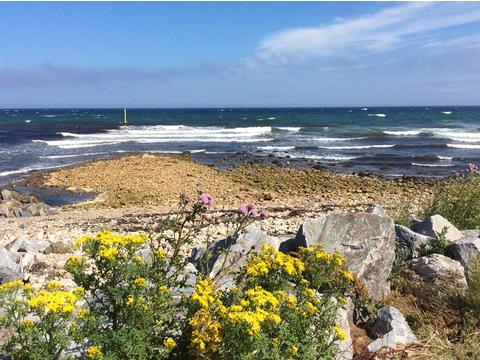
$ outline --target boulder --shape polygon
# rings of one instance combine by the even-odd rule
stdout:
[[[465,269],[467,276],[472,266],[474,260],[477,256],[480,250],[480,239],[476,233],[472,236],[466,237],[459,240],[449,245],[446,249],[446,255],[450,257],[455,260],[459,261]]]
[[[405,259],[411,259],[420,256],[420,249],[424,246],[430,246],[436,239],[415,232],[402,225],[395,225],[395,229],[397,242],[397,250],[399,251],[399,255]]]
[[[438,254],[434,254],[414,259],[410,262],[412,270],[424,280],[435,284],[450,283],[458,287],[459,289],[464,290],[467,288],[467,283],[463,266],[457,261],[445,256]]]
[[[454,242],[462,238],[462,233],[452,224],[446,219],[440,215],[434,215],[429,218],[421,222],[417,223],[412,226],[412,230],[418,233],[437,239],[440,233],[446,229],[445,238],[450,242]]]
[[[11,281],[14,281],[22,278],[20,271],[20,267],[13,259],[11,255],[5,248],[0,248],[0,284]]]
[[[417,338],[410,328],[404,317],[399,310],[392,306],[388,306],[378,310],[377,315],[377,319],[372,329],[372,333],[378,338],[367,346],[367,350],[370,352],[378,352],[383,348],[394,349],[403,344],[403,346],[412,344],[416,342]]]
[[[262,245],[269,245],[278,251],[280,243],[279,239],[269,236],[254,225],[249,225],[244,232],[239,234],[236,238],[228,238],[215,243],[212,250],[212,258],[210,262],[210,266],[211,270],[210,275],[211,278],[217,278],[217,285],[222,288],[228,288],[235,285],[233,279],[234,275],[246,264],[246,256],[253,251],[260,251]]]
[[[380,300],[391,291],[389,278],[395,258],[395,242],[396,238],[394,224],[390,218],[368,213],[333,213],[305,222],[300,228],[295,239],[296,247],[306,247],[321,243],[327,252],[333,252],[337,250],[345,257],[348,270],[361,280],[369,294],[374,300]]]
[[[47,241],[43,240],[30,240],[25,237],[26,236],[22,236],[6,246],[9,251],[13,253],[18,252],[22,252],[35,253],[42,252],[51,244]]]

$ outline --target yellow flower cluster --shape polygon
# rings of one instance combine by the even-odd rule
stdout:
[[[256,276],[266,275],[271,271],[275,271],[280,270],[285,272],[289,275],[300,275],[305,270],[303,262],[301,260],[280,252],[274,250],[274,248],[268,245],[264,245],[262,248],[262,253],[254,253],[246,268],[247,274],[255,277]]]
[[[86,355],[88,359],[99,359],[103,357],[103,354],[100,347],[98,346],[90,346],[86,351]]]
[[[73,313],[75,309],[75,304],[78,298],[74,293],[60,290],[58,287],[52,285],[50,290],[42,290],[37,293],[29,300],[28,304],[31,309],[43,312],[50,313],[55,313],[67,315]]]
[[[147,285],[147,280],[143,278],[138,278],[134,280],[135,285],[137,285],[139,287],[145,288]]]
[[[119,253],[119,248],[124,247],[144,244],[148,238],[147,234],[143,233],[132,235],[123,235],[117,234],[107,231],[103,231],[93,235],[88,235],[81,237],[74,242],[74,247],[79,248],[88,243],[95,243],[99,245],[99,250],[98,254],[100,257],[110,261],[115,260]],[[74,261],[79,261],[75,259]]]
[[[176,344],[175,340],[171,338],[168,338],[164,340],[164,346],[168,348],[168,349],[172,349],[176,347],[177,344]]]
[[[322,245],[319,244],[314,246],[306,248],[301,248],[300,253],[314,256],[318,260],[322,260],[323,262],[332,263],[338,266],[342,266],[345,261],[343,257],[338,250],[331,254],[325,251]]]
[[[22,280],[18,280],[16,281],[8,282],[4,284],[0,285],[0,292],[7,292],[16,289],[22,289],[24,286],[24,284]]]
[[[211,279],[207,278],[198,281],[193,294],[192,295],[192,299],[201,307],[192,317],[189,321],[192,331],[191,345],[198,351],[203,352],[207,347],[211,350],[215,349],[222,340],[222,326],[213,314],[214,308],[220,308],[224,307],[218,298],[219,296],[215,292]]]
[[[342,329],[337,325],[336,324],[333,328],[333,329],[336,334],[337,338],[341,341],[343,341],[347,339],[347,336],[343,329]]]
[[[275,324],[279,324],[281,321],[279,314],[280,301],[274,294],[258,286],[257,287],[246,290],[242,299],[240,299],[239,304],[235,304],[229,307],[221,306],[220,311],[225,315],[228,322],[233,323],[237,323],[241,322],[248,325],[248,333],[251,335],[257,335],[261,330],[261,326],[266,320]],[[276,295],[284,295],[284,293],[282,292]]]

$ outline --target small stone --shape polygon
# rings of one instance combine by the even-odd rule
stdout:
[[[410,328],[404,317],[399,310],[392,306],[379,309],[377,313],[377,319],[372,329],[372,333],[379,338],[368,345],[367,349],[371,352],[377,352],[383,348],[394,349],[401,345],[409,345],[416,342],[417,338]]]
[[[64,254],[72,252],[72,250],[70,246],[62,242],[58,241],[52,243],[44,250],[44,254],[50,254],[54,253],[55,254]]]

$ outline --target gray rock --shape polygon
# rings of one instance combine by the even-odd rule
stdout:
[[[419,252],[422,246],[430,246],[436,239],[415,232],[402,225],[395,225],[396,236],[397,242],[397,248],[399,251],[401,256],[406,259],[411,259],[420,256]]]
[[[51,244],[47,241],[41,240],[30,240],[23,236],[6,246],[9,251],[13,253],[18,252],[24,252],[35,253],[42,252]]]
[[[388,217],[388,215],[383,206],[378,204],[374,204],[367,209],[366,212],[370,213],[383,217]]]
[[[22,279],[22,275],[20,273],[7,268],[0,268],[0,284],[3,284],[9,282],[16,281]]]
[[[471,268],[471,266],[480,251],[480,239],[476,233],[472,236],[467,237],[459,240],[454,243],[449,245],[446,249],[446,255],[450,257],[455,260],[459,261],[465,269],[467,276]]]
[[[44,254],[53,254],[51,253],[58,254],[64,254],[72,252],[72,248],[68,245],[60,241],[59,241],[51,243],[44,251],[43,250]]]
[[[212,250],[214,255],[212,256],[210,278],[216,278],[218,286],[222,288],[228,288],[235,285],[233,279],[234,275],[245,265],[247,255],[254,251],[260,251],[262,245],[271,245],[278,251],[280,243],[279,239],[269,236],[254,225],[250,225],[235,239],[228,239],[217,242]]]
[[[463,266],[457,261],[445,256],[438,254],[434,254],[414,259],[410,262],[412,270],[424,280],[436,284],[445,283],[449,283],[455,286],[460,290],[465,290],[467,287],[467,282],[466,280]]]
[[[3,247],[0,251],[0,284],[11,281],[14,281],[22,278],[20,271],[20,267],[13,259],[10,253]]]
[[[446,239],[450,242],[454,242],[462,238],[462,233],[452,224],[446,219],[440,215],[434,215],[429,218],[423,221],[412,226],[412,230],[418,233],[437,239],[440,233],[445,229],[447,230],[446,235]]]
[[[341,308],[337,311],[335,322],[337,326],[338,326],[343,330],[346,335],[346,339],[341,341],[339,340],[335,341],[336,353],[336,360],[349,360],[353,359],[353,352],[352,339],[350,331],[350,323],[352,323],[351,314],[353,310],[353,303],[349,297],[348,302],[346,306]]]
[[[394,307],[390,306],[379,309],[377,313],[378,317],[371,331],[379,338],[368,345],[367,349],[371,352],[377,352],[383,348],[394,349],[401,345],[408,345],[416,342],[417,338],[410,328],[401,312]]]
[[[295,239],[297,248],[302,246],[306,247],[316,244],[322,244],[327,252],[333,252],[337,250],[345,257],[348,270],[362,281],[371,297],[376,300],[380,300],[391,291],[389,277],[395,258],[395,230],[393,221],[389,218],[367,213],[333,213],[305,222],[300,228]]]
[[[5,189],[1,191],[1,197],[3,201],[6,201],[15,199],[14,194],[16,194],[12,191]]]

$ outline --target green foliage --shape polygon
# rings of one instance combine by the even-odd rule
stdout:
[[[471,308],[478,315],[480,315],[480,256],[477,255],[474,260],[470,268],[468,279],[468,301]]]
[[[477,169],[474,171],[470,171],[465,174],[461,174],[448,179],[438,184],[431,201],[427,203],[423,210],[423,215],[425,218],[437,214],[441,215],[447,219],[460,229],[475,229],[480,228],[480,176]]]
[[[410,211],[411,207],[409,203],[404,201],[400,203],[399,203],[393,212],[391,216],[395,224],[402,225],[408,228],[410,228],[412,220],[412,215],[411,217]]]
[[[445,253],[446,249],[449,244],[449,241],[448,241],[446,236],[447,232],[447,228],[445,228],[438,234],[437,238],[430,243],[428,244],[423,244],[421,245],[419,250],[420,256],[427,256],[433,254],[438,254],[445,255]]]
[[[95,235],[84,236],[74,243],[79,255],[70,257],[65,266],[78,287],[75,291],[65,291],[58,282],[53,282],[40,290],[20,281],[0,285],[0,325],[12,334],[2,348],[3,353],[17,359],[68,359],[68,350],[77,347],[80,357],[90,359],[279,359],[333,359],[335,355],[334,341],[345,339],[346,335],[335,323],[336,311],[344,304],[343,296],[349,294],[354,277],[344,269],[344,260],[338,253],[328,254],[320,247],[305,249],[296,257],[281,253],[268,246],[247,255],[245,268],[234,277],[236,288],[222,289],[209,275],[210,252],[198,261],[199,274],[193,293],[184,291],[188,286],[186,253],[201,230],[215,223],[216,219],[207,214],[207,208],[214,200],[207,194],[201,193],[199,200],[190,207],[188,199],[183,198],[178,212],[163,220],[155,233],[124,235],[103,231]],[[253,206],[242,206],[238,213],[222,220],[231,223],[234,238],[257,217],[266,216],[266,212],[259,211]]]

